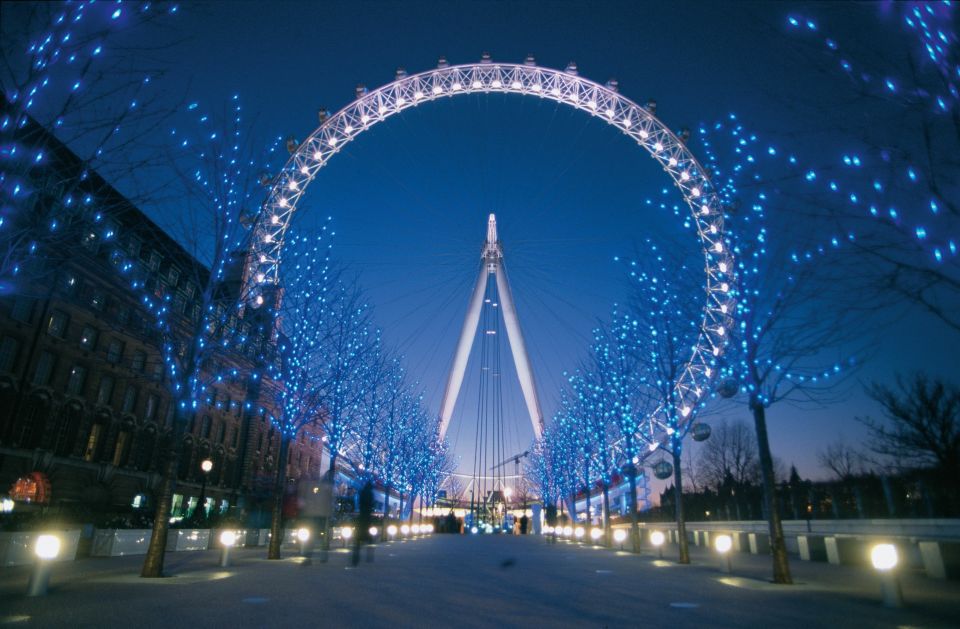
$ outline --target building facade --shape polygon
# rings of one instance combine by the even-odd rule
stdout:
[[[130,509],[148,511],[173,434],[174,402],[160,350],[162,340],[149,313],[141,304],[145,294],[166,295],[175,314],[185,322],[200,315],[197,297],[205,270],[197,260],[96,173],[86,171],[77,156],[44,130],[28,126],[20,140],[44,146],[44,163],[29,171],[28,200],[5,214],[5,242],[16,232],[16,243],[4,242],[9,257],[17,245],[34,247],[7,293],[0,295],[0,495],[8,494],[16,501],[83,515],[121,513]],[[318,478],[324,449],[318,434],[306,432],[290,447],[288,461],[278,463],[279,435],[273,424],[276,384],[265,377],[252,377],[272,335],[252,312],[235,322],[249,339],[244,347],[225,352],[216,370],[232,375],[217,381],[192,416],[182,443],[174,513],[183,517],[195,507],[203,484],[210,511],[237,505],[252,510],[269,502],[276,466],[283,464],[289,481]],[[214,464],[209,474],[202,471],[201,461],[208,459]],[[130,275],[142,278],[141,286],[131,286]]]

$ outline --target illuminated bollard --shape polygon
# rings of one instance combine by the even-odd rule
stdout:
[[[578,543],[582,541],[585,535],[585,529],[582,527],[577,527],[574,531],[574,535],[575,539]]]
[[[376,540],[379,532],[378,528],[374,526],[373,526],[369,528],[369,534],[371,538],[371,540]]]
[[[604,533],[602,528],[592,528],[590,531],[590,535],[591,539],[595,545],[599,545]]]
[[[346,547],[352,537],[353,533],[353,529],[350,527],[342,527],[340,533],[344,548]]]
[[[658,554],[658,558],[661,559],[663,558],[663,545],[665,541],[665,535],[660,531],[653,531],[650,535],[650,541],[653,546],[657,548]]]
[[[219,539],[222,547],[220,561],[220,567],[226,568],[230,566],[231,562],[231,549],[236,545],[237,539],[237,534],[233,531],[223,531],[220,535]]]
[[[395,525],[389,525],[386,530],[389,540],[393,541],[397,534],[398,530]]]
[[[716,536],[714,543],[715,550],[721,555],[721,567],[724,572],[729,573],[732,571],[731,560],[731,556],[730,552],[733,544],[731,536],[723,534]]]
[[[627,537],[627,531],[623,529],[616,529],[613,534],[614,541],[618,544],[621,551],[623,550],[623,544]]]
[[[881,589],[883,601],[885,607],[898,608],[903,606],[902,590],[896,570],[898,563],[898,555],[896,547],[892,544],[882,543],[874,546],[871,551],[871,562],[874,568],[881,574]]]
[[[311,536],[310,530],[304,527],[305,528],[299,528],[296,532],[296,537],[299,542],[300,556],[306,556],[306,546]]]
[[[53,560],[60,554],[61,541],[57,536],[49,534],[38,535],[34,548],[37,559],[30,576],[28,584],[27,595],[33,597],[46,595],[48,588],[52,567]]]

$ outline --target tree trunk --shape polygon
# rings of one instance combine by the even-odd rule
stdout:
[[[681,452],[679,443],[675,443],[673,449],[674,477],[675,483],[674,487],[675,499],[675,512],[677,527],[679,554],[678,562],[682,564],[689,564],[690,562],[687,535],[686,536],[685,518],[683,506],[682,489]]]
[[[169,521],[174,490],[176,483],[179,461],[180,438],[179,431],[175,431],[174,441],[171,446],[161,482],[161,486],[157,502],[151,537],[141,572],[141,577],[150,578],[162,577],[169,525]]]
[[[324,529],[324,533],[323,550],[329,550],[331,543],[332,522],[337,503],[336,490],[336,465],[338,454],[336,450],[331,450],[330,464],[327,474],[329,484],[330,482],[331,495],[330,514],[325,518]]]
[[[764,503],[768,521],[773,565],[773,582],[780,584],[791,584],[792,580],[779,511],[777,507],[777,499],[772,457],[770,449],[765,417],[765,407],[758,401],[752,401],[751,408],[753,414],[758,445],[763,488]]]
[[[281,559],[281,545],[283,541],[283,520],[282,507],[286,486],[286,463],[290,439],[282,434],[274,485],[274,500],[271,525],[271,534],[267,559],[272,560]]]
[[[630,533],[632,550],[635,554],[640,552],[640,542],[636,495],[636,479],[637,473],[635,465],[631,462],[627,467],[630,494],[629,499],[629,506],[631,521],[631,526]]]
[[[610,514],[609,491],[609,486],[607,482],[604,482],[602,486],[603,502],[603,520],[604,542],[605,546],[610,546],[612,544]]]

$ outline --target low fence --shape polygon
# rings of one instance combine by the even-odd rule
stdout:
[[[870,550],[875,543],[888,542],[897,546],[904,564],[912,568],[924,570],[928,576],[935,578],[960,578],[960,519],[891,519],[887,520],[790,520],[782,522],[787,551],[805,561],[822,561],[837,565],[868,565]],[[756,554],[770,554],[769,528],[767,521],[707,521],[709,522],[686,522],[687,541],[693,545],[709,547],[717,534],[731,535],[734,551]],[[678,541],[676,524],[669,522],[641,522],[643,538],[648,539],[650,530],[663,530],[674,544]],[[617,528],[629,527],[627,523],[618,523]]]

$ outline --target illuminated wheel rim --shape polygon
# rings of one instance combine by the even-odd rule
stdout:
[[[481,63],[441,67],[408,77],[400,71],[396,80],[375,90],[358,94],[359,98],[325,120],[295,150],[273,182],[254,230],[248,275],[253,287],[249,293],[255,304],[261,303],[260,287],[277,283],[285,233],[304,193],[320,169],[352,139],[394,115],[425,102],[466,94],[499,92],[548,99],[588,113],[630,137],[652,157],[672,179],[690,210],[705,261],[706,291],[702,323],[698,340],[677,382],[678,418],[681,430],[693,416],[693,408],[709,393],[718,358],[722,355],[733,324],[734,259],[725,240],[722,205],[707,173],[682,141],[648,109],[619,94],[614,83],[602,85],[578,76],[575,70],[560,71],[531,64],[499,64],[485,60]],[[653,412],[636,436],[652,451],[669,438],[668,430],[678,429]]]

